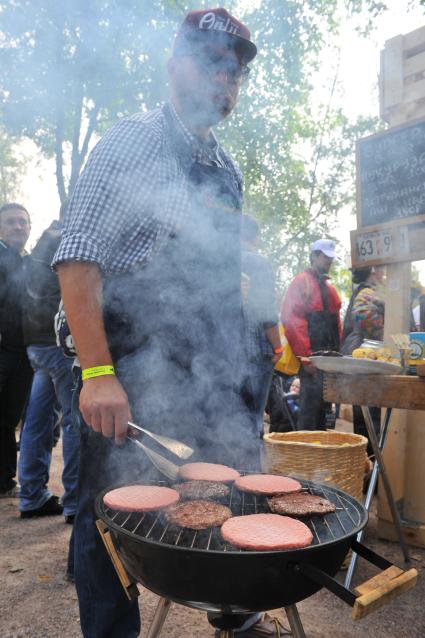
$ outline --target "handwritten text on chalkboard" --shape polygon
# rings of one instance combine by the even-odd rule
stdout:
[[[357,147],[359,166],[361,225],[368,226],[425,214],[425,121],[360,140]]]

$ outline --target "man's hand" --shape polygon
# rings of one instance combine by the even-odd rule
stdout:
[[[128,427],[128,421],[132,419],[127,395],[122,386],[116,377],[112,375],[106,375],[85,380],[80,394],[80,410],[85,421],[95,432],[102,433],[105,437],[114,438],[117,444],[121,444],[124,442]]]

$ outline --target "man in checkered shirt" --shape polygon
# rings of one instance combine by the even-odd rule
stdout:
[[[129,420],[139,421],[153,430],[183,439],[196,449],[193,459],[227,462],[235,466],[245,461],[235,456],[254,424],[238,389],[241,366],[240,214],[242,202],[242,177],[236,165],[216,141],[211,129],[231,113],[256,52],[248,28],[222,9],[189,12],[180,28],[168,66],[172,95],[170,102],[160,109],[120,120],[93,150],[70,201],[62,242],[53,260],[60,279],[65,310],[82,369],[82,385],[79,401],[82,435],[79,503],[74,528],[76,581],[83,634],[87,638],[137,637],[141,627],[137,603],[128,601],[104,551],[94,523],[94,498],[101,490],[118,482],[145,481],[153,471],[137,447],[126,441]],[[257,453],[247,450],[248,459]]]

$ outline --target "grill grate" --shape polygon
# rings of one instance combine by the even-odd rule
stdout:
[[[119,527],[132,536],[154,542],[187,549],[223,552],[244,552],[249,551],[236,548],[222,540],[219,527],[195,531],[169,523],[163,512],[135,513],[120,512],[106,507],[101,500],[100,506],[103,512],[106,522],[112,523],[112,527]],[[320,516],[316,515],[304,520],[305,524],[309,527],[313,535],[313,541],[309,548],[337,541],[360,527],[364,513],[363,508],[352,498],[333,488],[305,481],[301,481],[304,491],[326,498],[336,506],[336,512]],[[243,515],[269,512],[266,497],[240,492],[233,485],[228,497],[219,501],[229,507],[234,515]],[[166,482],[153,482],[149,484],[169,486]]]

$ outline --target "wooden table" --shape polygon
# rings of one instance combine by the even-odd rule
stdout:
[[[335,403],[345,403],[353,405],[372,406],[413,410],[425,410],[425,378],[416,376],[359,375],[337,374],[324,373],[324,396],[327,401]]]
[[[425,410],[425,378],[415,376],[359,375],[337,374],[324,373],[324,396],[325,400],[333,403],[361,405],[370,441],[375,457],[375,462],[365,499],[365,507],[369,511],[379,472],[381,477],[394,524],[405,561],[409,561],[409,555],[402,529],[400,515],[395,502],[382,455],[384,449],[391,417],[391,408],[415,410]],[[371,416],[369,406],[374,406],[386,408],[378,441]],[[356,564],[357,555],[353,554],[344,584],[349,588]],[[363,530],[358,536],[359,542],[363,535]]]

